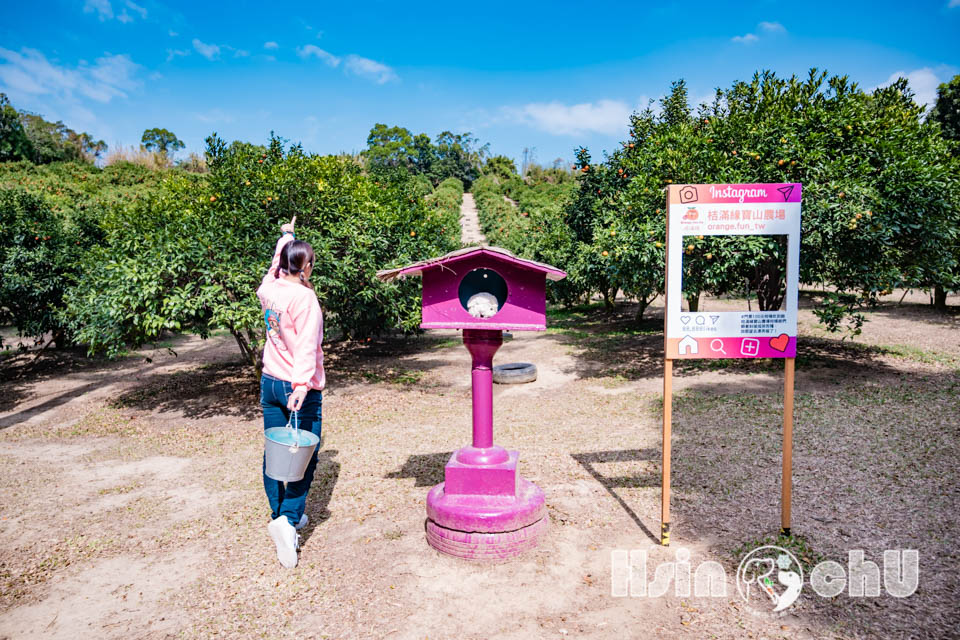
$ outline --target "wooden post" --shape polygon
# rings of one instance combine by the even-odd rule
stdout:
[[[789,537],[791,526],[792,461],[792,441],[794,394],[795,358],[785,358],[784,396],[783,423],[783,444],[781,514],[781,526],[780,535]]]
[[[669,546],[670,524],[670,490],[671,456],[672,402],[672,369],[673,361],[670,356],[667,344],[669,309],[669,265],[670,216],[671,196],[674,186],[667,188],[665,216],[666,235],[665,240],[664,322],[664,357],[663,406],[661,492],[661,546]]]
[[[661,546],[669,546],[670,524],[670,490],[671,456],[672,399],[672,359],[665,359],[664,370],[663,399],[662,455],[661,512]]]

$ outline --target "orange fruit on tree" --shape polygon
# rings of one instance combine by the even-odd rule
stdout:
[[[603,251],[602,252],[602,256],[606,257],[610,254],[607,253],[609,252],[605,250]]]

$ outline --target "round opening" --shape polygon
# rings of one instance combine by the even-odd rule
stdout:
[[[485,268],[479,268],[471,271],[464,276],[459,286],[458,293],[460,302],[463,308],[474,317],[481,318],[493,317],[503,307],[507,299],[508,291],[505,280],[496,272]]]

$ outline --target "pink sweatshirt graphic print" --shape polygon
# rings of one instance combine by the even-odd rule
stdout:
[[[292,234],[285,234],[279,239],[271,265],[256,293],[260,301],[267,334],[263,357],[263,372],[278,379],[291,382],[294,387],[305,385],[311,389],[323,390],[325,383],[322,346],[323,322],[322,314],[315,292],[304,285],[276,277],[282,248],[294,239]]]

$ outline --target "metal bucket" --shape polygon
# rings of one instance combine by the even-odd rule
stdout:
[[[302,479],[311,458],[320,441],[319,437],[313,433],[299,429],[297,411],[291,413],[291,419],[285,427],[276,427],[265,430],[265,474],[275,480],[287,482],[298,481]]]

